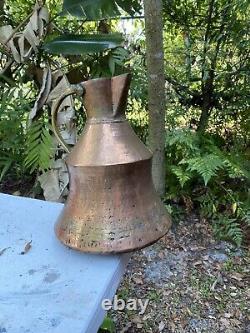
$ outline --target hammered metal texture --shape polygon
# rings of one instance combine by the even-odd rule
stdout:
[[[83,84],[85,89],[84,105],[86,109],[88,119],[83,132],[77,144],[68,156],[67,163],[70,176],[70,193],[64,208],[55,226],[56,235],[66,246],[85,252],[110,253],[127,252],[144,247],[154,242],[166,234],[171,224],[171,220],[155,190],[152,182],[151,169],[151,163],[152,155],[135,134],[124,116],[129,83],[129,75],[122,75],[111,79],[99,79],[91,80]]]

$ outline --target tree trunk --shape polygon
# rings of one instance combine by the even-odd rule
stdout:
[[[213,105],[212,100],[214,89],[214,66],[209,72],[209,76],[206,81],[202,84],[202,101],[203,99],[202,108],[202,112],[199,121],[197,129],[197,133],[198,132],[202,134],[206,130]]]
[[[149,120],[149,141],[150,147],[153,153],[153,167],[152,171],[154,184],[157,191],[160,195],[164,195],[165,191],[165,109],[166,105],[165,96],[165,86],[164,63],[163,34],[162,2],[163,0],[144,0],[145,27],[146,35],[147,68],[148,70],[148,98]]]

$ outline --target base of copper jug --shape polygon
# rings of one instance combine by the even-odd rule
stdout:
[[[151,171],[151,159],[127,164],[97,167],[75,167],[69,166],[71,178],[71,190],[66,204],[55,226],[55,231],[58,238],[62,243],[69,247],[83,252],[102,253],[120,253],[133,251],[147,246],[155,242],[167,233],[171,225],[171,219],[156,192],[152,182]]]
[[[60,240],[61,243],[71,249],[83,253],[88,253],[106,255],[118,254],[131,253],[145,248],[154,244],[158,241],[168,233],[168,230],[167,232],[162,235],[162,236],[155,240],[142,246],[125,249],[117,250],[117,249],[109,251],[105,250],[101,251],[102,250],[93,251],[93,247],[89,250],[83,249],[83,250],[78,247],[70,246],[69,245],[64,243],[63,240]]]
[[[60,232],[56,225],[55,227],[55,231],[58,238],[62,244],[72,249],[80,252],[89,253],[102,254],[107,255],[112,254],[127,253],[139,250],[149,246],[155,243],[167,234],[171,225],[170,221],[164,232],[159,235],[154,235],[153,239],[145,238],[143,239],[139,237],[135,244],[128,240],[125,244],[125,242],[120,242],[119,244],[115,244],[111,241],[110,243],[105,243],[101,245],[100,243],[95,248],[95,242],[89,243],[89,246],[84,245],[76,240],[75,243],[73,239],[66,241],[65,238],[60,238]]]

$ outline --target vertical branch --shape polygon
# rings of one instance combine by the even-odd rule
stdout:
[[[161,195],[163,195],[165,191],[165,108],[166,104],[165,97],[165,87],[164,64],[163,33],[162,1],[163,0],[144,0],[145,27],[146,37],[147,62],[148,78],[148,96],[149,118],[149,139],[150,147],[153,153],[153,179],[157,192]]]
[[[186,76],[189,81],[191,77],[191,51],[190,34],[189,23],[188,18],[187,18],[189,13],[187,11],[185,14],[185,21],[183,34],[183,38],[185,50],[185,58]],[[187,0],[185,0],[185,7],[188,8]]]
[[[190,37],[188,29],[184,32],[184,37],[185,55],[185,59],[186,71],[187,79],[190,80],[191,76],[191,48]]]
[[[212,17],[214,6],[214,4],[215,0],[211,0],[209,6],[208,12],[207,25],[204,39],[203,54],[202,74],[202,83],[205,76],[206,58],[207,53],[208,49],[209,39],[211,30],[212,22]]]
[[[207,54],[209,47],[210,37],[212,26],[212,19],[214,7],[214,4],[215,0],[211,0],[209,4],[207,22],[206,30],[204,39],[203,54],[202,72],[201,74],[202,86],[201,86],[203,98],[202,110],[200,118],[197,129],[198,132],[204,132],[206,128],[210,114],[211,109],[211,105],[213,90],[213,84],[214,72],[210,69],[207,74],[206,63]]]

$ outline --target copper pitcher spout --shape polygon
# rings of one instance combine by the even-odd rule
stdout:
[[[113,113],[114,117],[124,116],[127,103],[127,98],[131,79],[131,75],[129,74],[122,74],[124,75],[117,76],[112,78],[112,83],[111,81],[112,89],[112,95],[113,109]]]
[[[130,81],[130,74],[125,74],[116,77],[110,78],[105,78],[93,79],[82,83],[82,85],[85,89],[84,101],[83,102],[89,120],[108,120],[118,118],[125,118],[125,110]]]

